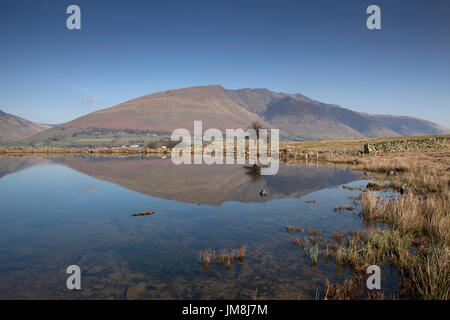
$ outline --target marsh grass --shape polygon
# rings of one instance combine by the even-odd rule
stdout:
[[[343,284],[332,284],[327,280],[325,289],[324,300],[361,300],[365,299],[372,300],[382,300],[386,299],[384,293],[378,290],[370,291],[366,288],[364,278],[359,274],[354,274],[350,279],[346,279]]]
[[[344,233],[338,233],[331,237],[336,246],[331,254],[337,264],[347,265],[354,269],[356,274],[365,272],[368,265],[374,264],[381,265],[387,262],[402,275],[395,294],[422,299],[449,299],[450,282],[449,278],[450,262],[450,191],[450,149],[385,154],[362,157],[340,157],[336,163],[354,163],[352,167],[374,174],[374,178],[385,181],[389,180],[389,185],[374,183],[367,186],[368,191],[362,193],[362,208],[361,217],[365,223],[378,223],[387,224],[388,230],[370,230],[365,236],[361,233],[349,237]],[[327,284],[325,299],[343,299],[356,297],[373,298],[359,288],[354,277],[339,285]],[[388,187],[402,193],[391,197],[382,197],[377,191],[384,190]],[[325,252],[329,258],[329,252]]]
[[[350,235],[346,233],[333,235],[328,242],[319,244],[319,255],[327,259],[334,259],[337,264],[350,266],[356,271],[355,276],[365,271],[365,267],[371,264],[389,264],[400,273],[401,278],[398,284],[395,298],[400,295],[422,299],[450,299],[450,282],[449,278],[450,262],[450,151],[448,147],[367,155],[361,153],[363,139],[343,141],[317,141],[301,143],[287,143],[279,145],[300,155],[308,151],[317,151],[319,161],[331,163],[335,165],[365,172],[369,179],[379,181],[370,183],[364,188],[344,185],[343,189],[363,191],[361,197],[354,200],[354,204],[362,206],[361,218],[364,225],[373,227],[368,232]],[[361,290],[355,295],[356,278],[351,278],[339,286],[328,284],[325,299],[338,299],[351,297],[374,298]],[[293,240],[294,245],[310,249],[309,238]],[[400,193],[393,196],[376,193],[389,190]]]
[[[288,226],[290,225],[286,226],[286,231],[289,233],[301,232],[302,234],[304,231],[304,229],[299,226]]]
[[[232,249],[229,251],[225,249],[218,252],[212,249],[207,249],[201,252],[199,258],[201,264],[206,267],[212,264],[220,264],[226,266],[228,269],[234,261],[238,261],[239,263],[243,263],[247,250],[245,246],[237,249]]]
[[[315,227],[308,227],[307,229],[307,233],[308,233],[312,236],[317,236],[321,237],[322,233],[322,231],[314,228]]]
[[[319,253],[319,245],[320,244],[309,241],[306,244],[304,249],[306,257],[307,256],[309,256],[311,263],[317,265]]]

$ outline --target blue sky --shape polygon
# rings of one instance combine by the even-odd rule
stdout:
[[[364,112],[416,116],[450,127],[450,2],[446,0],[420,1],[366,1],[362,0],[270,1],[259,0],[155,1],[1,0],[0,5],[0,109],[36,121],[48,123],[62,123],[87,113],[154,92],[197,85],[220,84],[229,89],[248,88],[266,88],[276,91],[300,93],[317,100]],[[75,3],[81,7],[81,30],[67,30],[66,25],[66,7]],[[365,9],[373,3],[381,7],[381,30],[367,30]]]

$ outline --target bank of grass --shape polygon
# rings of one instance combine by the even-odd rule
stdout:
[[[391,199],[382,198],[378,192],[366,191],[362,193],[362,218],[366,223],[379,222],[385,223],[390,227],[385,230],[374,229],[363,235],[357,233],[347,241],[340,243],[334,251],[334,258],[337,264],[349,265],[358,273],[365,272],[367,266],[373,264],[390,263],[402,276],[400,283],[403,288],[408,287],[408,296],[414,298],[448,300],[450,296],[450,281],[449,277],[450,263],[450,195],[449,191],[450,181],[450,149],[437,150],[414,151],[353,158],[349,157],[335,157],[336,163],[351,163],[353,167],[364,171],[385,182],[388,181],[391,188],[402,192]],[[361,288],[355,285],[355,279],[349,279],[342,284],[327,284],[324,299],[342,299],[348,294],[348,298],[372,298],[367,290],[361,297]]]

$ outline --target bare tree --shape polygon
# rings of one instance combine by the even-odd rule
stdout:
[[[259,130],[264,128],[262,124],[257,121],[255,121],[251,123],[250,128],[255,130],[256,132],[256,136],[258,140],[259,138]]]

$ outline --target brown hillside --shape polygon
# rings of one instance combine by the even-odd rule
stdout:
[[[417,118],[373,115],[353,111],[336,105],[323,103],[308,98],[300,94],[291,94],[275,92],[265,89],[249,89],[227,90],[218,85],[186,88],[155,93],[122,103],[116,106],[94,112],[64,124],[65,128],[84,129],[93,128],[119,130],[123,129],[169,133],[178,128],[193,129],[194,120],[203,120],[203,130],[210,128],[217,128],[223,131],[229,128],[247,128],[253,121],[258,121],[268,128],[279,128],[282,138],[306,140],[313,139],[334,139],[415,135],[425,135],[448,134],[449,130],[434,123]]]
[[[264,122],[258,115],[254,114],[232,101],[227,94],[226,90],[220,86],[202,86],[155,93],[122,103],[114,107],[94,112],[65,124],[64,127],[79,128],[129,129],[136,130],[149,130],[163,132],[170,132],[178,128],[186,128],[192,131],[194,120],[203,120],[203,128],[217,128],[223,131],[228,128],[247,128],[252,121]]]
[[[0,110],[0,143],[6,143],[18,141],[24,139],[44,130],[50,128],[50,126],[33,122],[10,114],[4,112]]]

